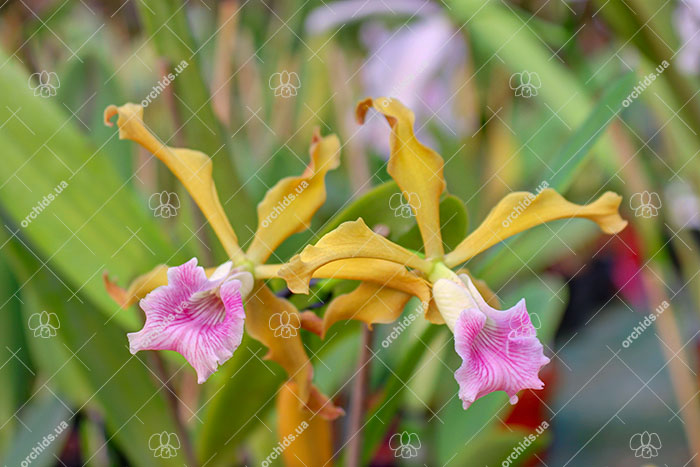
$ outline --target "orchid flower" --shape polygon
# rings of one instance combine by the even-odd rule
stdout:
[[[185,187],[201,210],[225,249],[230,260],[218,267],[205,269],[197,265],[196,259],[175,267],[159,266],[150,272],[135,279],[127,289],[122,289],[105,276],[106,291],[124,308],[140,300],[140,305],[146,315],[146,323],[141,331],[128,335],[132,354],[141,350],[173,350],[183,355],[196,371],[199,383],[203,383],[213,372],[231,356],[240,343],[245,328],[250,335],[269,347],[267,357],[281,365],[294,383],[298,398],[309,406],[318,407],[325,418],[333,419],[342,413],[311,385],[312,367],[298,333],[279,333],[269,324],[277,317],[283,316],[303,324],[305,319],[289,301],[277,297],[263,281],[276,276],[279,265],[265,265],[266,261],[276,248],[292,234],[307,229],[313,215],[326,199],[325,174],[338,166],[340,145],[336,136],[321,137],[317,130],[313,136],[310,149],[310,163],[301,176],[284,178],[271,188],[257,207],[258,227],[247,251],[243,251],[219,200],[213,179],[211,158],[199,151],[170,147],[160,142],[144,125],[142,107],[134,104],[119,106],[109,106],[105,111],[105,123],[111,126],[110,119],[116,115],[120,139],[129,139],[141,145],[163,162]],[[293,199],[293,203],[280,210],[282,200]]]
[[[379,98],[360,101],[357,110],[358,121],[362,123],[368,110],[373,108],[385,116],[391,128],[391,154],[387,169],[402,191],[415,194],[408,201],[414,211],[423,242],[425,257],[403,248],[369,229],[362,219],[344,223],[312,245],[306,247],[279,270],[280,274],[294,293],[307,293],[310,278],[341,269],[338,264],[354,261],[353,266],[367,275],[374,275],[381,265],[385,278],[383,286],[379,281],[364,282],[354,291],[332,301],[323,319],[324,333],[334,323],[343,319],[361,320],[369,325],[390,322],[398,318],[408,300],[413,294],[422,300],[426,319],[435,324],[446,324],[455,336],[455,350],[462,359],[462,365],[454,374],[459,386],[459,395],[465,409],[478,398],[495,391],[506,391],[512,404],[517,402],[517,393],[524,389],[539,389],[544,387],[537,373],[549,360],[544,354],[523,300],[510,309],[500,310],[494,295],[483,282],[454,270],[478,254],[520,232],[550,221],[566,218],[585,218],[597,223],[603,232],[614,235],[627,225],[618,213],[621,197],[609,191],[590,204],[578,205],[566,200],[554,190],[547,188],[536,195],[528,192],[512,192],[498,202],[481,224],[450,252],[445,253],[440,230],[439,203],[445,184],[442,158],[434,151],[419,142],[413,132],[414,114],[396,99]],[[423,289],[421,281],[429,285]]]

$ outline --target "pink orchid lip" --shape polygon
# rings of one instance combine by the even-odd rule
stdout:
[[[447,279],[440,279],[433,285],[433,292],[438,308],[455,335],[455,349],[464,362],[455,373],[455,378],[460,386],[459,395],[465,410],[477,399],[492,392],[502,390],[508,394],[511,404],[518,403],[517,392],[526,389],[542,389],[544,384],[538,377],[539,370],[550,361],[543,353],[543,347],[537,336],[527,311],[524,299],[511,308],[504,310],[495,309],[487,304],[467,275],[459,275],[460,283]]]
[[[144,350],[169,350],[179,352],[196,370],[200,385],[222,364],[230,358],[242,339],[245,316],[242,301],[252,288],[253,281],[251,273],[235,271],[230,262],[224,263],[208,279],[203,268],[196,265],[198,259],[194,258],[185,264],[167,269],[168,285],[158,287],[139,302],[146,316],[146,323],[139,332],[128,334],[131,354]]]

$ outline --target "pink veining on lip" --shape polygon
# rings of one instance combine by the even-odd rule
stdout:
[[[196,371],[200,385],[222,364],[231,357],[241,342],[244,328],[245,313],[243,308],[242,283],[240,275],[232,275],[231,263],[226,263],[220,267],[208,279],[203,268],[196,265],[198,261],[194,258],[185,264],[167,269],[168,285],[158,287],[139,302],[146,316],[146,323],[139,332],[128,334],[131,354],[144,350],[171,350],[180,353]]]
[[[438,307],[455,334],[455,349],[462,359],[462,364],[454,375],[460,387],[459,394],[465,410],[477,399],[492,392],[501,390],[507,393],[513,405],[518,401],[517,392],[526,389],[541,389],[545,385],[538,377],[539,370],[550,361],[543,353],[543,346],[536,336],[536,330],[531,321],[523,299],[513,307],[506,310],[498,310],[487,304],[467,275],[460,275],[462,283],[458,284],[450,279],[441,279],[435,283],[433,290]]]

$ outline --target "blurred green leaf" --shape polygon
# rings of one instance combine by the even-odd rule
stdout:
[[[36,368],[36,373],[50,376],[43,383],[52,388],[53,391],[60,391],[66,398],[66,403],[76,406],[81,406],[91,399],[92,394],[88,380],[78,366],[82,364],[76,359],[71,357],[70,351],[60,339],[51,339],[35,336],[33,330],[29,328],[28,324],[33,315],[46,311],[50,312],[45,302],[41,302],[37,294],[32,290],[31,285],[26,285],[20,292],[22,303],[22,320],[25,325],[24,331],[28,349]],[[26,401],[31,395],[27,394]]]
[[[65,109],[69,112],[75,112],[77,128],[89,137],[94,145],[102,148],[118,172],[122,180],[131,180],[133,173],[133,160],[134,146],[114,137],[115,129],[105,125],[103,114],[105,108],[111,104],[125,102],[124,94],[116,79],[110,79],[117,72],[96,52],[85,55],[82,62],[75,60],[68,63],[66,69],[61,75],[62,79],[60,91],[57,95]]]
[[[110,467],[108,449],[101,449],[102,446],[105,445],[106,441],[101,420],[97,418],[95,414],[88,412],[87,416],[81,419],[79,426],[79,436],[81,449],[81,453],[84,459],[92,458],[88,464],[91,467]]]
[[[24,334],[24,324],[21,313],[21,303],[19,298],[16,294],[19,286],[12,272],[4,259],[0,256],[0,342],[2,346],[0,350],[0,381],[3,381],[3,389],[0,393],[0,445],[0,452],[6,452],[6,447],[10,441],[15,421],[13,416],[28,397],[35,374]]]
[[[540,265],[544,265],[596,235],[598,231],[582,225],[581,220],[565,221],[560,228],[555,227],[531,230],[497,247],[476,268],[478,275],[489,282],[502,280],[513,273],[522,270],[525,263],[529,266],[525,269],[537,270]],[[622,103],[636,82],[635,74],[629,73],[620,78],[609,87],[581,126],[572,134],[564,145],[558,152],[550,165],[555,171],[549,182],[550,187],[562,193],[566,192],[586,161],[592,147],[621,109]],[[566,244],[552,238],[552,228],[558,237],[566,239]],[[533,251],[539,252],[536,256],[531,255]],[[536,265],[530,261],[537,261]],[[497,268],[492,266],[498,264]]]
[[[536,73],[542,85],[537,90],[536,102],[544,102],[553,114],[551,123],[564,127],[580,126],[590,112],[592,105],[589,97],[590,91],[586,85],[580,84],[576,76],[563,65],[556,56],[556,51],[551,49],[528,27],[532,17],[526,18],[516,13],[500,1],[488,0],[452,0],[450,13],[469,31],[472,43],[483,49],[488,63],[496,57],[514,74],[523,72]],[[612,151],[612,145],[608,137],[602,137],[595,148],[599,163],[608,170],[616,169],[607,156]]]
[[[406,203],[399,188],[394,181],[390,181],[374,188],[351,203],[331,219],[318,234],[319,238],[334,229],[342,223],[360,218],[371,228],[381,224],[389,228],[389,239],[414,250],[422,250],[422,241],[414,216],[403,217],[397,208]],[[448,195],[440,201],[440,216],[443,241],[449,249],[454,248],[466,235],[468,220],[467,211],[460,199],[452,195]]]
[[[375,405],[370,409],[365,418],[366,421],[363,428],[363,442],[362,457],[364,465],[368,465],[375,452],[385,435],[391,421],[397,412],[402,400],[401,396],[405,390],[406,386],[404,382],[410,379],[418,364],[431,341],[442,332],[446,331],[447,327],[430,325],[421,335],[404,356],[402,362],[393,372],[383,388],[383,395]]]
[[[441,227],[442,240],[446,250],[449,251],[453,249],[466,237],[468,228],[468,215],[465,207],[462,201],[455,196],[449,195],[440,201],[439,207]],[[401,237],[397,243],[414,250],[418,251],[422,251],[423,247],[422,239],[417,225],[415,222],[410,231]]]
[[[627,73],[607,88],[596,105],[581,126],[575,130],[566,143],[557,153],[550,164],[555,173],[549,180],[549,186],[561,193],[566,192],[586,160],[590,150],[595,143],[604,133],[608,126],[622,109],[622,103],[632,90],[636,82],[636,75],[632,73]]]
[[[513,467],[531,465],[530,460],[531,456],[546,446],[550,439],[549,435],[546,431],[536,437],[536,431],[532,432],[522,428],[512,427],[510,431],[501,426],[500,420],[496,426],[490,426],[479,432],[465,444],[456,456],[453,452],[449,457],[446,453],[441,453],[440,459],[445,459],[443,466],[482,465],[502,465],[509,456],[513,456],[507,465]],[[445,410],[460,410],[460,408],[449,406]]]
[[[386,225],[389,229],[389,239],[395,241],[410,230],[415,224],[415,219],[411,217],[403,217],[394,213],[392,206],[400,206],[403,200],[401,191],[395,182],[390,181],[376,187],[359,197],[328,221],[324,227],[318,234],[319,238],[345,222],[362,218],[371,229],[377,225]]]
[[[218,387],[204,414],[206,421],[198,438],[198,454],[201,462],[213,467],[234,465],[237,460],[236,454],[239,446],[257,425],[257,421],[262,418],[267,410],[274,407],[275,396],[286,376],[283,370],[261,361],[267,351],[262,344],[246,335],[244,341],[224,368],[223,373],[217,380]]]
[[[44,398],[35,398],[27,405],[19,416],[22,421],[18,426],[18,434],[3,460],[3,465],[11,466],[30,465],[34,467],[48,467],[56,464],[56,455],[60,452],[70,431],[70,427],[72,415],[57,396],[48,394]]]
[[[50,271],[73,293],[79,291],[89,297],[100,309],[120,322],[134,327],[137,323],[133,313],[126,311],[115,313],[119,309],[104,291],[101,275],[106,268],[124,282],[160,263],[186,259],[172,257],[182,254],[172,247],[147,211],[146,205],[116,173],[102,149],[96,149],[77,129],[72,117],[59,109],[49,100],[34,95],[27,85],[27,74],[11,59],[0,74],[0,87],[14,91],[0,94],[0,143],[3,148],[3,171],[0,177],[0,202],[15,224],[2,227],[5,233],[22,231],[38,248],[33,255],[51,259]],[[65,281],[79,285],[70,288]]]

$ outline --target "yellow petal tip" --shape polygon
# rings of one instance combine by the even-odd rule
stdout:
[[[105,108],[104,113],[104,124],[109,127],[113,127],[114,124],[110,121],[114,116],[118,114],[118,110],[117,106],[113,105],[110,105]]]

